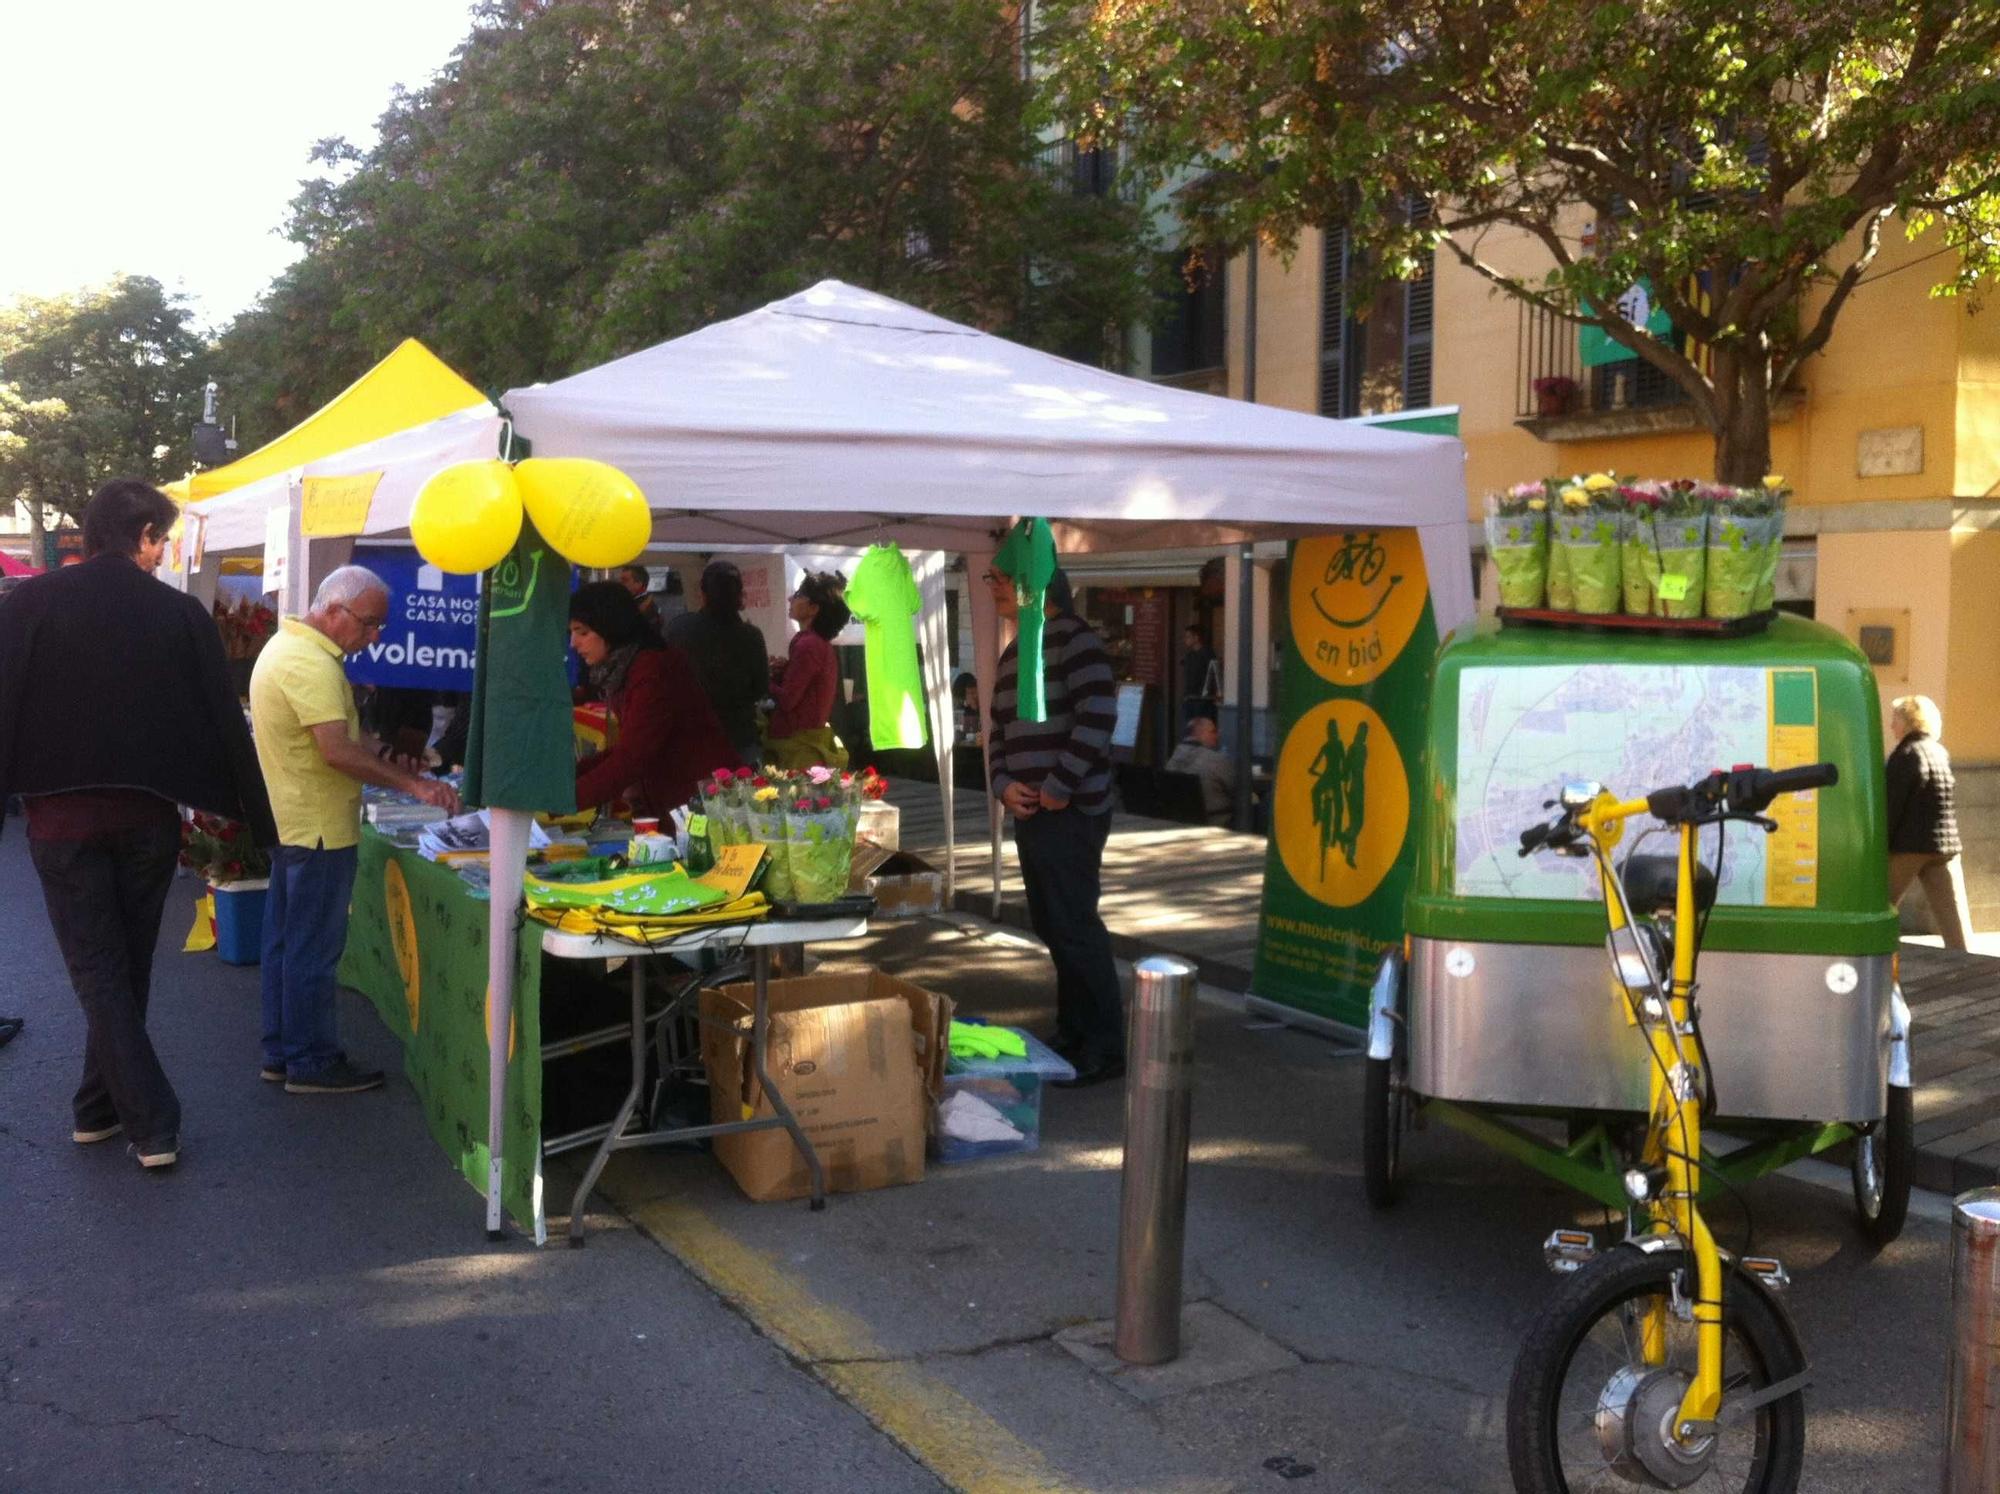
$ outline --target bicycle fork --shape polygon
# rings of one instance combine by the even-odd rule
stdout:
[[[1698,1058],[1684,1047],[1683,1039],[1691,1035],[1697,934],[1696,881],[1697,827],[1680,824],[1672,967],[1662,1004],[1658,986],[1641,995],[1622,971],[1619,981],[1633,1021],[1643,1027],[1651,1050],[1649,1128],[1641,1159],[1649,1173],[1665,1180],[1647,1206],[1655,1229],[1684,1239],[1695,1264],[1695,1296],[1690,1309],[1697,1340],[1697,1370],[1682,1399],[1675,1425],[1676,1440],[1693,1445],[1711,1435],[1722,1398],[1723,1282],[1719,1250],[1697,1206],[1700,1183],[1700,1111],[1706,1081]],[[1635,923],[1610,856],[1632,805],[1615,804],[1607,794],[1582,819],[1596,847],[1607,917],[1615,949],[1618,935]],[[1666,1364],[1669,1314],[1677,1309],[1671,1298],[1654,1298],[1640,1319],[1640,1345],[1643,1361],[1653,1368]],[[1644,953],[1634,934],[1629,941],[1635,952]]]

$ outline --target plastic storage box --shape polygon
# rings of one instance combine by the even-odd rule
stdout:
[[[213,885],[217,954],[223,962],[238,965],[260,964],[263,920],[269,880],[258,879]]]
[[[1052,1080],[1074,1078],[1072,1065],[1032,1036],[1022,1032],[1028,1048],[1026,1057],[988,1060],[948,1058],[931,1141],[932,1157],[943,1164],[1038,1149],[1044,1084]],[[946,1134],[946,1109],[961,1094],[983,1102],[1019,1133],[1018,1137],[989,1140],[970,1140]]]

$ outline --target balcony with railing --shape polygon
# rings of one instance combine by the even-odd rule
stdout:
[[[1685,389],[1653,365],[1636,356],[1586,365],[1577,323],[1525,302],[1519,312],[1516,406],[1517,422],[1545,440],[1560,441],[1693,428],[1697,418]],[[1699,362],[1706,354],[1701,345],[1669,332],[1669,337]]]

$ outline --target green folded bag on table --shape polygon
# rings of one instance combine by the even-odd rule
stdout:
[[[523,889],[530,908],[599,909],[639,916],[673,916],[728,902],[727,891],[693,879],[680,864],[658,870],[612,871],[601,863],[595,866],[583,862],[526,876]]]

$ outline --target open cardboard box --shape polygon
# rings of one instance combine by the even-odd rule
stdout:
[[[872,867],[862,882],[862,889],[876,898],[876,915],[884,919],[917,918],[942,910],[944,895],[944,874],[918,855],[898,851],[888,856]]]
[[[773,1085],[786,1100],[818,1153],[830,1192],[859,1191],[922,1180],[929,1115],[942,1090],[953,1007],[950,999],[874,969],[771,981],[767,1065]],[[746,982],[702,992],[702,1051],[710,1087],[712,1121],[720,1123],[776,1114],[755,1076],[749,1047],[754,988]],[[768,1201],[804,1197],[811,1191],[808,1169],[786,1129],[716,1136],[713,1151],[751,1200]]]

